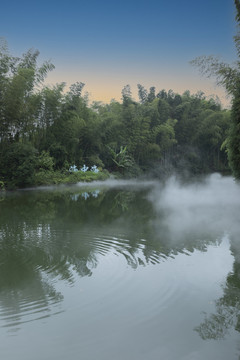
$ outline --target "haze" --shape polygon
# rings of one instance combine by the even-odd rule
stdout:
[[[155,208],[157,216],[153,224],[157,233],[171,241],[175,242],[180,241],[186,241],[194,234],[196,240],[203,240],[210,235],[213,236],[213,242],[217,237],[220,241],[224,236],[228,236],[234,240],[239,238],[240,232],[239,216],[240,210],[240,206],[239,202],[240,196],[240,185],[234,181],[232,177],[223,177],[218,174],[214,174],[201,181],[187,184],[183,184],[173,177],[163,186],[157,186],[151,193],[150,198]]]

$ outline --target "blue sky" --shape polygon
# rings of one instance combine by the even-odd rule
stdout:
[[[113,98],[120,100],[122,87],[127,84],[131,85],[133,94],[136,98],[138,82],[146,87],[155,86],[157,90],[170,89],[181,94],[187,89],[194,93],[201,89],[207,95],[216,94],[225,102],[223,89],[216,87],[213,80],[209,80],[201,77],[196,69],[190,65],[189,61],[200,55],[212,55],[221,56],[224,61],[231,62],[236,59],[236,54],[233,39],[236,30],[234,0],[181,0],[164,1],[160,0],[127,0],[117,1],[101,0],[70,0],[66,1],[56,0],[29,1],[23,0],[1,0],[0,27],[0,36],[7,40],[10,52],[15,55],[20,55],[31,47],[40,50],[40,62],[51,59],[57,69],[50,73],[47,79],[47,84],[53,84],[64,81],[69,85],[77,81],[85,82],[85,90],[89,92],[91,100],[109,101]]]

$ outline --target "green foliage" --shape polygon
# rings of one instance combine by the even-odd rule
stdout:
[[[231,124],[227,139],[223,142],[226,147],[230,166],[236,179],[240,179],[240,106],[239,102],[240,90],[240,63],[239,59],[235,64],[231,65],[227,64],[212,56],[207,57],[205,56],[201,56],[192,61],[192,64],[197,66],[200,70],[202,74],[209,77],[214,76],[218,85],[223,85],[228,93],[232,96],[233,101],[232,105]],[[235,0],[236,16],[236,20],[238,27],[236,36],[234,37],[238,58],[240,57],[240,4],[240,0]],[[221,138],[221,130],[215,127],[215,131],[218,135],[216,137]],[[219,141],[215,137],[215,142]]]
[[[154,128],[154,134],[156,141],[156,145],[157,143],[162,150],[162,152],[163,152],[167,150],[173,145],[176,143],[174,128],[178,120],[168,119],[165,124],[163,124],[159,125]]]
[[[104,164],[102,160],[101,160],[97,154],[92,154],[94,155],[89,156],[88,160],[88,164],[91,166],[96,165],[97,167],[104,168]]]
[[[120,150],[118,152],[108,147],[111,157],[111,158],[117,169],[121,172],[125,170],[133,165],[133,161],[132,159],[127,152],[127,146],[123,147],[124,146],[120,146]]]
[[[42,151],[42,152],[37,159],[36,168],[44,170],[53,171],[54,163],[54,159],[50,156],[48,152],[44,151]]]
[[[37,160],[37,152],[35,148],[31,144],[19,143],[11,143],[5,150],[3,155],[2,151],[0,155],[1,157],[0,162],[1,164],[2,176],[8,188],[25,187],[34,184],[35,167]]]
[[[239,88],[239,95],[234,98],[232,109],[232,121],[229,133],[229,136],[227,144],[227,149],[230,166],[236,179],[240,179],[240,85]]]
[[[137,85],[138,89],[138,94],[140,103],[143,104],[147,101],[148,97],[148,95],[147,90],[141,85],[139,84]]]
[[[105,180],[109,177],[109,173],[105,170],[98,173],[94,173],[90,171],[88,171],[84,173],[80,171],[72,173],[64,172],[58,171],[60,170],[54,171],[53,171],[41,169],[36,173],[35,178],[35,185],[40,185],[63,184],[73,184],[79,182],[89,182],[94,181]]]
[[[0,109],[0,133],[1,139],[10,139],[27,138],[29,139],[35,129],[35,122],[41,110],[41,104],[39,95],[36,89],[44,80],[48,72],[52,70],[54,67],[51,63],[47,62],[38,67],[37,63],[37,59],[39,55],[39,51],[29,50],[27,53],[23,54],[21,58],[10,56],[8,52],[7,44],[3,42],[0,46]]]
[[[50,155],[54,160],[55,165],[54,166],[55,169],[59,169],[63,168],[67,160],[67,152],[65,146],[62,145],[58,143],[54,143],[49,147],[49,151]]]
[[[202,74],[207,77],[215,77],[217,85],[221,85],[225,87],[225,88],[229,94],[234,94],[237,89],[237,79],[239,78],[240,74],[238,67],[234,65],[230,67],[230,65],[225,63],[218,58],[213,56],[201,56],[191,61],[191,64],[198,67],[201,73]]]
[[[149,91],[138,84],[139,102],[133,100],[130,86],[126,85],[122,91],[122,103],[113,100],[110,104],[95,102],[89,108],[86,96],[83,93],[84,84],[80,82],[71,85],[67,92],[65,88],[65,82],[51,87],[41,86],[44,79],[53,66],[47,61],[40,67],[36,64],[40,52],[30,50],[19,59],[9,55],[6,44],[0,45],[0,175],[7,188],[54,183],[89,181],[96,178],[96,174],[78,172],[71,174],[67,171],[72,163],[79,169],[84,163],[90,168],[93,164],[124,176],[136,176],[149,170],[170,168],[174,166],[179,169],[179,164],[188,164],[188,168],[195,172],[223,170],[227,167],[227,155],[221,144],[227,144],[229,158],[232,165],[235,145],[230,149],[230,142],[226,140],[229,129],[229,113],[222,110],[218,102],[213,99],[207,100],[202,92],[192,96],[188,90],[182,96],[171,91],[160,90],[156,96],[156,87],[150,87]],[[97,179],[105,175],[101,171]],[[236,132],[236,128],[230,132]]]

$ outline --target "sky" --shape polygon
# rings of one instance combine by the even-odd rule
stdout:
[[[231,63],[237,59],[233,38],[236,32],[234,0],[203,0],[199,1],[189,0],[123,0],[119,1],[111,0],[43,0],[39,1],[33,0],[1,0],[0,21],[0,36],[6,40],[11,54],[19,56],[31,48],[40,50],[39,63],[49,59],[55,65],[55,69],[47,77],[46,84],[53,85],[57,83],[66,82],[67,86],[78,81],[85,83],[84,89],[89,93],[90,100],[108,102],[112,99],[121,100],[121,89],[128,83],[131,87],[133,96],[137,101],[137,83],[147,88],[155,86],[157,91],[171,89],[176,93],[182,94],[185,90],[189,90],[193,94],[203,90],[206,96],[217,95],[226,107],[230,99],[226,99],[224,89],[216,86],[214,79],[206,79],[200,75],[198,69],[188,63],[195,58],[202,55],[209,55],[220,56],[223,61]]]

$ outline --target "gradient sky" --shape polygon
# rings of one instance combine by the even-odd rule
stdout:
[[[206,79],[200,76],[198,70],[190,65],[189,61],[200,55],[213,55],[220,56],[225,62],[232,62],[236,60],[236,54],[233,38],[236,31],[234,0],[228,0],[147,0],[124,0],[120,1],[98,0],[70,0],[66,1],[56,0],[10,0],[1,0],[0,25],[0,36],[7,40],[9,48],[11,54],[20,55],[30,48],[38,49],[40,53],[39,61],[51,60],[56,68],[47,78],[47,84],[54,84],[58,82],[65,82],[69,85],[79,80],[86,84],[84,89],[90,93],[90,100],[99,100],[107,102],[114,98],[120,101],[122,88],[127,84],[131,85],[133,95],[137,100],[137,84],[139,83],[146,87],[155,86],[157,91],[163,89],[172,90],[181,94],[187,89],[194,93],[200,90],[204,91],[207,96],[215,94],[219,96],[222,102],[226,104],[224,89],[215,86],[214,80]]]

